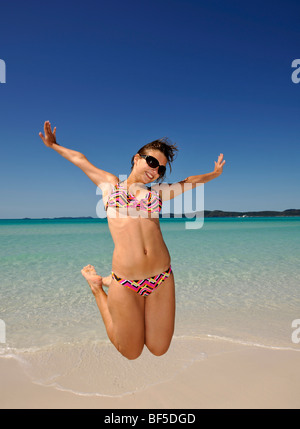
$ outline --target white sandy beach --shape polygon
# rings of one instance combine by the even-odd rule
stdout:
[[[238,409],[244,408],[251,409],[263,408],[272,409],[295,409],[300,408],[300,375],[299,371],[300,355],[299,351],[270,349],[228,343],[220,345],[220,340],[203,341],[203,347],[207,353],[207,358],[202,361],[194,363],[188,368],[169,381],[149,387],[145,390],[120,397],[82,396],[68,392],[60,391],[53,387],[48,387],[35,384],[26,376],[18,363],[14,359],[5,358],[0,360],[0,409],[6,409],[62,409],[78,408],[83,409],[95,408],[100,409],[207,409],[215,408]]]

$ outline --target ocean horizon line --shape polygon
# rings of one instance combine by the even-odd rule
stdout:
[[[234,211],[212,210],[207,210],[190,213],[186,214],[178,213],[164,213],[160,215],[160,219],[178,219],[182,218],[186,220],[192,220],[195,216],[199,218],[218,218],[235,217],[239,218],[256,217],[300,217],[300,209],[287,209],[283,211],[266,210],[260,211]],[[33,218],[35,217],[12,218],[0,218],[0,221],[9,220],[70,220],[74,219],[99,220],[107,219],[105,216],[104,218],[89,216],[56,216],[54,217],[41,217]]]

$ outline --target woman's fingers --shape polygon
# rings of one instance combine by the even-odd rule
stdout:
[[[221,175],[223,167],[225,163],[225,160],[223,160],[224,155],[222,153],[218,156],[218,160],[213,162],[215,163],[215,171],[220,173]]]
[[[49,121],[45,121],[44,125],[44,129],[45,137],[49,137],[53,134],[55,137],[56,133],[56,128],[55,126],[52,134],[51,125]]]
[[[218,158],[218,162],[217,163],[221,165],[219,166],[223,166],[225,164],[225,160],[223,160],[224,156],[222,153],[221,153]]]
[[[42,132],[38,132],[40,137],[46,145],[46,146],[50,146],[54,143],[56,143],[56,128],[55,126],[52,133],[51,126],[51,125],[49,121],[45,121],[44,124],[44,136]]]

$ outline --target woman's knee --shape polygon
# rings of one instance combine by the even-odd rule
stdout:
[[[146,343],[146,345],[148,349],[153,355],[157,356],[161,356],[165,354],[166,354],[169,349],[170,345],[170,342],[168,342],[164,344],[153,344],[151,345]]]
[[[140,344],[129,347],[127,346],[124,346],[126,347],[119,345],[117,348],[120,353],[129,360],[134,360],[138,358],[142,353],[144,345],[145,344]]]

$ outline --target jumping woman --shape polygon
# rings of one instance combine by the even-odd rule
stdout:
[[[46,121],[44,125],[44,134],[38,133],[45,145],[49,147],[81,169],[103,193],[103,201],[107,214],[108,224],[115,247],[112,259],[112,274],[105,278],[97,274],[93,266],[88,265],[81,270],[91,289],[101,314],[109,339],[121,354],[129,359],[135,359],[140,356],[145,345],[156,357],[165,354],[170,346],[174,330],[175,314],[175,287],[170,255],[163,239],[159,222],[159,214],[164,200],[170,199],[184,192],[186,182],[194,187],[207,182],[221,175],[225,162],[221,153],[215,163],[214,171],[207,174],[191,176],[173,186],[174,192],[169,192],[169,184],[161,183],[165,176],[167,163],[171,167],[177,148],[165,139],[156,140],[144,146],[133,156],[131,173],[124,182],[119,182],[118,177],[93,165],[82,153],[65,148],[56,142],[56,126],[52,132],[50,122]],[[150,188],[146,186],[153,182],[158,182]],[[108,294],[103,290],[103,286],[108,287]]]

